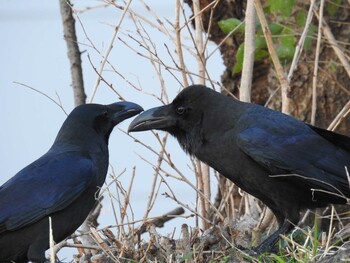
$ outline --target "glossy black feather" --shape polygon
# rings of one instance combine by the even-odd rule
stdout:
[[[309,208],[323,207],[330,203],[345,204],[350,196],[349,183],[345,170],[350,164],[350,138],[328,131],[308,125],[292,117],[255,104],[241,102],[223,95],[203,86],[196,85],[183,89],[171,104],[146,111],[133,120],[129,127],[129,131],[140,131],[154,129],[166,130],[176,137],[184,150],[212,167],[247,192],[258,198],[268,206],[276,215],[280,228],[262,243],[256,250],[260,252],[268,250],[275,244],[281,234],[288,232],[299,220],[299,213],[302,209]]]
[[[108,167],[108,139],[114,126],[125,119],[135,115],[143,110],[136,104],[128,102],[121,102],[108,105],[89,104],[80,106],[73,110],[62,126],[54,143],[47,153],[20,171],[13,177],[0,187],[0,262],[25,262],[29,260],[33,262],[45,262],[45,251],[49,246],[49,218],[51,216],[54,241],[59,242],[74,232],[83,222],[96,202],[95,198],[98,194],[100,188],[104,182]]]

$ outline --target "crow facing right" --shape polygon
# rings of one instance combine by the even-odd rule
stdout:
[[[139,105],[129,102],[119,102],[108,105],[90,104],[78,106],[71,112],[63,124],[52,146],[47,153],[21,170],[13,177],[0,187],[0,262],[13,262],[20,263],[29,261],[36,262],[46,262],[45,251],[49,246],[49,217],[51,217],[54,242],[59,242],[74,232],[84,221],[95,204],[98,193],[106,178],[109,157],[108,144],[109,137],[113,129],[118,123],[139,113],[143,110]]]
[[[242,102],[225,96],[201,85],[193,85],[180,92],[171,104],[147,110],[135,118],[129,127],[129,132],[156,129],[166,131],[174,136],[185,151],[211,166],[242,189],[259,199],[271,209],[277,218],[279,229],[271,235],[255,249],[258,253],[270,250],[278,240],[280,235],[288,232],[299,222],[301,209],[323,207],[331,203],[336,204],[345,204],[350,196],[349,184],[344,166],[350,167],[350,138],[306,124],[292,117],[258,105]]]

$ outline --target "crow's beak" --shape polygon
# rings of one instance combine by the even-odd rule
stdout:
[[[162,106],[150,109],[144,112],[135,118],[129,126],[128,131],[129,132],[144,131],[154,129],[165,130],[176,125],[177,120],[173,113],[172,107],[171,105]]]
[[[112,119],[115,124],[117,124],[121,122],[126,119],[136,115],[143,111],[143,109],[140,105],[130,102],[125,101],[121,102],[117,102],[109,105],[110,110],[111,108],[112,115]]]

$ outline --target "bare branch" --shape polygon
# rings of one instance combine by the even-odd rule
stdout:
[[[240,92],[239,91],[240,100],[246,102],[251,102],[251,91],[253,72],[254,63],[255,43],[255,17],[254,0],[248,0],[247,2],[246,15],[245,20],[246,22],[244,42],[244,56],[241,81]]]
[[[268,26],[263,10],[260,0],[254,0],[254,4],[261,24],[268,48],[270,54],[282,89],[282,112],[288,114],[290,113],[290,106],[289,108],[290,100],[290,87],[283,70],[282,66],[278,57],[275,49],[273,45],[273,42],[271,37],[271,33]]]
[[[195,42],[194,42],[197,52],[197,56],[196,56],[199,75],[198,82],[200,84],[205,85],[205,79],[206,73],[204,52],[203,39],[202,34],[203,36],[203,29],[200,5],[200,0],[193,0],[193,9],[195,18]],[[196,175],[198,176],[199,187],[203,192],[206,199],[200,198],[201,203],[202,215],[203,217],[207,217],[207,213],[209,212],[209,208],[210,204],[205,200],[210,200],[211,193],[210,186],[210,170],[208,165],[197,161],[197,171]],[[203,228],[206,230],[209,226],[206,221],[203,221]]]
[[[14,81],[13,83],[17,84],[21,86],[23,86],[32,90],[42,95],[47,98],[59,107],[61,108],[61,110],[66,114],[64,115],[68,115],[68,114],[63,107],[60,100],[59,101],[59,102],[56,101],[52,98],[46,94],[41,91],[34,88],[28,85],[18,82]]]
[[[49,217],[49,238],[50,254],[50,263],[55,263],[55,256],[56,256],[54,248],[53,230],[52,227],[52,220],[50,216]]]
[[[183,55],[182,49],[181,38],[181,30],[179,25],[180,13],[180,9],[181,3],[180,5],[180,0],[176,0],[175,15],[175,20],[174,25],[176,41],[176,49],[179,60],[180,66],[180,70],[183,80],[184,86],[187,87],[188,85],[187,77],[186,76],[186,72]]]
[[[160,228],[164,226],[165,223],[175,218],[180,215],[184,214],[185,212],[185,211],[182,207],[178,207],[173,210],[170,211],[163,215],[147,221],[140,226],[135,232],[135,233],[140,234],[142,234],[146,232],[147,230],[147,226],[153,225]]]
[[[350,65],[344,54],[337,43],[337,42],[330,28],[325,20],[322,21],[323,25],[323,33],[325,37],[326,37],[334,51],[340,61],[347,73],[350,78]],[[315,16],[320,20],[320,17],[317,11],[317,10],[314,9]]]
[[[322,34],[322,26],[323,16],[324,4],[324,0],[321,0],[321,3],[319,11],[319,19],[318,32],[316,49],[315,54],[314,69],[313,73],[312,92],[312,102],[311,121],[311,125],[315,125],[316,118],[317,102],[317,83],[318,67],[320,51],[321,38]]]
[[[92,93],[89,99],[90,104],[93,100],[98,87],[101,79],[100,76],[101,76],[105,65],[107,61],[108,57],[111,52],[112,48],[113,50],[113,45],[121,24],[127,12],[132,0],[129,0],[126,5],[121,16],[114,29],[111,40],[105,55],[104,55],[99,68],[98,71],[97,77],[93,88],[92,91]]]
[[[315,2],[315,0],[311,0],[307,18],[305,22],[305,24],[303,32],[300,38],[296,47],[293,59],[287,78],[288,83],[290,83],[291,80],[294,72],[297,67],[300,56],[303,50],[302,48],[303,48],[308,31],[312,21],[313,16],[313,12],[312,12]]]
[[[70,63],[72,80],[72,84],[74,96],[74,102],[75,106],[82,105],[80,104],[85,104],[86,100],[86,95],[84,90],[84,86],[82,69],[82,65],[78,43],[75,28],[75,21],[73,17],[71,5],[70,0],[59,0],[62,19],[63,22],[64,38],[67,44],[67,52]]]
[[[335,130],[344,118],[349,114],[350,110],[350,101],[347,102],[347,103],[339,113],[328,127],[327,129],[332,131]]]
[[[163,148],[162,148],[158,156],[157,164],[154,168],[153,180],[150,193],[149,195],[145,213],[143,217],[144,217],[145,220],[147,218],[152,207],[153,207],[155,190],[156,185],[158,176],[159,174],[160,168],[164,159],[164,152]],[[167,134],[163,137],[162,143],[165,147],[167,140],[168,134]]]

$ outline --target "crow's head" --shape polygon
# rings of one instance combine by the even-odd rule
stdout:
[[[107,142],[111,132],[116,125],[124,120],[133,116],[143,111],[142,107],[134,103],[130,102],[118,102],[111,104],[107,105],[93,104],[87,104],[81,105],[77,107],[70,113],[62,127],[59,134],[58,139],[63,138],[61,139],[73,138],[79,136],[84,136],[84,132],[86,135],[91,129],[104,138]]]
[[[130,125],[128,130],[129,132],[150,130],[154,129],[166,131],[175,136],[185,151],[193,154],[198,146],[205,142],[205,131],[207,131],[208,125],[215,126],[215,120],[212,119],[216,112],[215,102],[216,104],[218,97],[222,95],[210,89],[200,85],[193,85],[182,90],[170,104],[150,109],[139,115]]]

